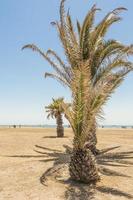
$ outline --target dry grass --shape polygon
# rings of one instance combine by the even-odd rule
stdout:
[[[69,180],[69,175],[67,169],[67,163],[69,160],[69,155],[71,152],[72,136],[71,129],[65,129],[65,138],[56,138],[55,129],[23,129],[0,129],[0,200],[57,200],[89,200],[93,199],[98,200],[116,200],[133,199],[133,162],[132,158],[133,144],[133,130],[123,129],[114,130],[112,129],[100,129],[98,132],[98,147],[101,149],[120,145],[120,148],[117,148],[109,152],[98,158],[98,162],[101,168],[101,180],[95,188],[86,186],[86,185],[75,183]]]

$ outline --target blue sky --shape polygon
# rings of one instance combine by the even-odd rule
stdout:
[[[52,120],[47,121],[44,107],[50,102],[52,97],[64,96],[68,102],[70,98],[70,92],[68,89],[64,88],[58,83],[51,79],[44,79],[44,73],[47,71],[51,71],[49,64],[37,54],[34,53],[29,50],[21,51],[22,46],[28,43],[34,43],[41,47],[45,51],[49,48],[54,49],[59,55],[63,55],[55,29],[50,24],[50,22],[59,19],[59,14],[58,9],[60,0],[25,0],[21,1],[15,0],[4,0],[0,2],[0,78],[0,124],[53,124],[56,122]],[[109,38],[114,38],[126,44],[133,43],[133,27],[132,23],[133,15],[133,1],[129,0],[109,0],[111,1],[103,0],[67,0],[66,8],[70,7],[74,22],[77,18],[82,22],[83,18],[92,4],[97,3],[98,7],[102,8],[102,12],[97,15],[97,19],[99,19],[109,11],[117,7],[122,6],[128,8],[128,12],[122,13],[123,19],[119,24],[113,26],[108,35]],[[107,124],[133,124],[133,73],[128,76],[123,84],[112,97],[104,109],[105,115],[105,120],[100,123]]]

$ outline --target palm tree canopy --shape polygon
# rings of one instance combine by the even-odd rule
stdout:
[[[53,97],[52,102],[52,103],[45,107],[46,109],[47,114],[48,112],[47,118],[51,117],[54,118],[58,118],[56,117],[64,112],[62,107],[62,103],[64,100],[64,98],[62,98],[54,99]]]
[[[45,53],[34,44],[29,44],[24,46],[22,49],[29,48],[37,52],[47,60],[54,69],[54,73],[47,73],[44,75],[58,80],[58,81],[67,86],[71,89],[73,98],[72,108],[68,108],[63,101],[62,105],[66,116],[69,121],[76,136],[77,144],[79,142],[81,146],[85,141],[86,136],[90,129],[95,117],[101,116],[102,112],[102,107],[106,102],[115,90],[122,82],[127,74],[133,70],[133,64],[128,57],[133,54],[133,45],[125,45],[113,39],[107,40],[105,36],[106,36],[108,29],[115,23],[121,21],[120,13],[127,10],[122,7],[117,8],[110,12],[97,24],[95,24],[95,19],[96,13],[101,10],[95,5],[90,9],[85,18],[82,25],[77,20],[77,33],[75,30],[72,22],[70,13],[65,11],[64,5],[66,0],[61,0],[60,9],[60,21],[52,22],[52,25],[56,27],[68,62],[65,64],[62,60],[57,54],[57,53],[50,49]],[[52,60],[53,56],[57,60],[57,64]]]

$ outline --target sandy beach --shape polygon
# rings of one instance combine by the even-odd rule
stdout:
[[[133,163],[132,158],[126,158],[133,155],[129,153],[122,154],[114,160],[110,157],[110,161],[104,158],[99,161],[100,165],[104,168],[104,174],[101,175],[101,180],[98,184],[95,189],[83,184],[76,184],[69,180],[69,175],[67,171],[67,162],[69,159],[69,152],[72,145],[72,139],[73,135],[71,129],[65,129],[65,138],[56,138],[56,130],[51,128],[47,129],[37,128],[20,128],[15,129],[1,128],[0,131],[0,200],[64,200],[88,200],[92,199],[99,200],[118,200],[133,199]],[[133,151],[133,130],[129,129],[98,129],[98,148],[102,149],[115,146],[121,146],[110,152],[122,152]],[[53,169],[48,173],[47,180],[44,182],[44,174],[49,168]]]

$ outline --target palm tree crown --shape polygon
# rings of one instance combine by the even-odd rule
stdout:
[[[86,128],[86,124],[89,124],[89,130],[92,122],[96,116],[101,116],[102,111],[102,107],[106,102],[110,96],[114,91],[121,83],[124,79],[127,74],[133,69],[133,64],[128,60],[128,56],[133,54],[133,45],[128,46],[121,43],[116,40],[112,39],[108,40],[105,39],[106,34],[111,25],[121,20],[119,13],[126,10],[126,9],[122,7],[114,9],[113,11],[108,13],[97,25],[94,25],[95,16],[96,12],[100,10],[94,5],[88,13],[84,20],[82,25],[77,21],[78,34],[75,33],[70,14],[69,13],[65,14],[64,4],[66,0],[62,0],[60,7],[60,22],[52,22],[52,25],[56,26],[63,47],[67,58],[68,64],[66,65],[62,60],[53,50],[49,50],[45,53],[33,44],[26,45],[22,48],[30,48],[34,51],[39,52],[50,64],[54,68],[55,73],[47,73],[44,75],[56,79],[62,83],[66,85],[71,89],[73,98],[73,104],[71,112],[69,112],[69,109],[65,109],[65,104],[64,108],[66,111],[66,115],[73,129],[74,133],[86,136],[84,132]],[[58,65],[52,60],[52,56],[56,58]]]
[[[64,99],[65,98],[61,98],[55,99],[53,98],[52,100],[54,101],[49,105],[45,107],[46,109],[47,114],[48,112],[47,118],[52,117],[53,118],[57,118],[57,116],[63,113],[63,109],[62,106],[61,106]]]

